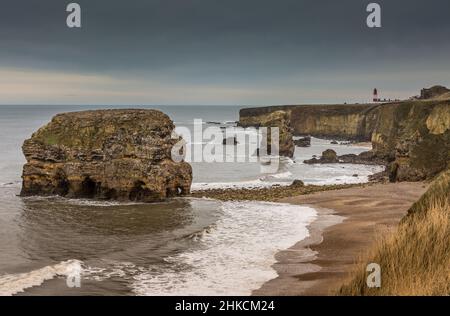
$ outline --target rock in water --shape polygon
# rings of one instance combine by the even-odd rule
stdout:
[[[180,139],[172,139],[174,124],[166,114],[155,110],[131,110],[104,110],[67,113],[56,115],[51,122],[34,133],[31,138],[25,141],[22,148],[27,161],[23,169],[22,196],[37,195],[58,195],[73,198],[86,198],[124,200],[151,202],[164,200],[165,198],[189,193],[192,180],[192,168],[187,162],[174,162],[171,158],[171,150]]]
[[[314,158],[308,160],[304,160],[304,163],[308,164],[327,163],[338,163],[339,161],[337,154],[334,150],[330,149],[326,149],[328,150],[323,151],[322,155],[320,159]]]
[[[299,139],[295,140],[294,141],[295,146],[300,147],[310,147],[311,145],[311,138],[310,136],[306,136]]]

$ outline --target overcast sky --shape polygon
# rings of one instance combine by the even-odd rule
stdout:
[[[366,5],[372,1],[356,0],[90,0],[77,0],[82,9],[82,29],[69,29],[66,25],[66,5],[72,1],[54,0],[0,0],[0,104],[204,104],[217,105],[236,104],[249,105],[348,102],[368,101],[373,88],[378,87],[382,98],[403,98],[416,94],[421,87],[437,84],[450,85],[450,0],[377,1],[382,7],[382,28],[372,30],[366,26]]]

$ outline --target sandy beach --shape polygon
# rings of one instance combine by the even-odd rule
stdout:
[[[263,285],[260,289],[254,291],[252,295],[331,295],[340,286],[354,266],[358,259],[372,244],[374,240],[384,232],[394,229],[410,207],[426,190],[428,185],[422,182],[410,183],[405,182],[393,184],[377,184],[369,186],[322,192],[306,195],[283,198],[280,202],[312,206],[319,212],[319,219],[309,226],[310,236],[289,249],[279,252],[276,256],[277,262],[274,266],[279,276]]]

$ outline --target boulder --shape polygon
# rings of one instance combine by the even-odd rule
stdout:
[[[330,149],[328,149],[323,152],[321,157],[319,158],[321,159],[313,158],[309,160],[305,160],[304,163],[310,164],[323,163],[338,163],[339,161],[337,154],[334,150]]]
[[[306,136],[299,139],[295,140],[294,141],[295,146],[300,147],[310,147],[311,145],[311,138],[310,136]]]
[[[339,162],[338,161],[337,154],[334,150],[330,149],[326,149],[322,154],[321,160],[327,163]]]
[[[303,181],[301,180],[296,179],[296,180],[293,181],[291,185],[293,187],[304,187],[305,185]]]
[[[367,152],[363,152],[358,155],[354,154],[347,154],[338,156],[338,159],[340,163],[358,164],[375,165],[386,165],[386,161],[383,159],[379,158],[371,151],[365,151]]]
[[[57,195],[73,198],[85,198],[125,200],[148,202],[161,201],[168,197],[189,194],[192,178],[192,168],[187,162],[174,162],[171,157],[172,148],[181,138],[171,136],[175,126],[168,116],[157,110],[103,110],[66,113],[56,115],[51,122],[34,133],[31,138],[25,141],[22,148],[27,162],[24,166],[22,175],[23,183],[21,195]]]

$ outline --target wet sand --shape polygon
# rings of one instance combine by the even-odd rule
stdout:
[[[418,182],[413,183],[378,184],[334,191],[320,192],[308,195],[290,197],[279,200],[281,202],[312,206],[318,211],[319,217],[310,227],[310,236],[289,249],[279,252],[276,256],[277,262],[274,267],[280,277],[267,282],[259,289],[254,291],[252,295],[332,295],[348,276],[358,259],[366,250],[370,248],[376,238],[384,232],[394,229],[410,207],[426,190],[427,184]]]

